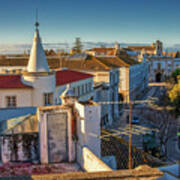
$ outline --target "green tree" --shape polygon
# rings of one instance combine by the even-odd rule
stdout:
[[[178,84],[175,84],[173,88],[172,88],[170,92],[169,90],[169,97],[175,109],[176,114],[177,116],[180,115],[180,83],[176,83]]]
[[[175,106],[175,111],[178,117],[180,114],[180,91],[177,97],[173,102],[174,108]]]
[[[176,58],[180,58],[180,52],[178,50],[175,57]]]
[[[75,53],[81,53],[82,51],[82,46],[83,48],[82,43],[79,37],[77,37],[75,41],[73,49]]]
[[[177,68],[172,74],[172,76],[174,79],[177,84],[177,76],[180,75],[180,68]]]

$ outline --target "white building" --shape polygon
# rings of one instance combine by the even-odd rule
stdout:
[[[178,68],[180,68],[180,58],[175,58],[174,61],[174,70]]]
[[[111,95],[110,97],[111,91],[111,90],[110,86],[106,83],[102,82],[103,83],[95,83],[94,86],[94,95],[93,100],[96,102],[103,102],[105,103],[101,104],[101,127],[106,127],[106,125],[109,125],[109,116],[111,116],[111,113],[108,113],[110,108],[111,108],[111,105],[110,104],[106,104],[107,101],[107,103],[111,101]]]
[[[41,106],[46,105],[51,105],[60,103],[60,99],[59,97],[66,88],[68,84],[74,91],[76,96],[81,100],[87,100],[93,96],[93,76],[89,74],[85,74],[85,73],[68,70],[51,71],[48,66],[48,65],[41,42],[40,35],[39,37],[38,23],[36,23],[36,28],[33,43],[29,60],[27,68],[27,71],[25,71],[20,75],[10,74],[6,74],[0,75],[0,108],[13,107]]]
[[[138,54],[140,54],[144,51],[147,53],[145,54],[151,55],[155,55],[160,56],[162,54],[163,50],[163,43],[161,41],[157,40],[156,41],[156,42],[149,46],[129,46],[126,48],[132,51],[134,51]]]
[[[66,67],[66,68],[90,74],[94,75],[93,80],[94,84],[99,84],[104,83],[107,88],[108,86],[108,90],[106,89],[107,90],[101,92],[101,87],[98,91],[97,88],[95,91],[93,100],[100,103],[107,103],[106,105],[102,105],[101,109],[102,109],[102,124],[106,125],[103,123],[105,120],[107,125],[112,125],[113,121],[119,120],[119,108],[118,104],[114,104],[111,102],[116,102],[119,100],[118,95],[119,72],[119,67],[114,65],[111,63],[111,59],[106,59],[108,60],[103,62],[98,58],[100,57],[89,56],[89,55],[84,58],[80,57],[72,57],[65,59],[64,58],[60,59],[60,63],[63,68]],[[105,95],[107,96],[99,96],[97,95],[103,93],[107,94]]]
[[[144,93],[148,86],[149,78],[149,66],[148,62],[144,59],[141,63],[130,66],[129,71],[129,87],[130,97],[128,97],[132,100],[135,100],[136,98]]]
[[[2,163],[17,161],[22,162],[30,161],[31,162],[39,162],[47,165],[53,163],[60,164],[64,167],[73,167],[78,170],[81,169],[88,172],[97,171],[111,171],[112,169],[102,161],[101,150],[101,140],[99,137],[101,133],[100,123],[101,119],[101,106],[92,101],[78,102],[74,96],[70,86],[62,97],[63,103],[62,105],[39,107],[36,115],[28,115],[6,121],[7,125],[0,129],[0,143],[1,148],[0,161],[2,158]],[[16,151],[8,147],[17,147]],[[29,142],[27,146],[25,146],[25,141]]]
[[[120,48],[120,46],[117,42],[114,47],[115,48],[96,48],[85,51],[89,54],[93,55],[96,60],[100,60],[105,66],[111,66],[119,70],[119,79],[118,88],[119,96],[118,100],[122,100],[127,102],[131,99],[134,100],[143,93],[146,89],[148,85],[149,67],[149,63],[144,59],[143,55],[140,63],[134,60],[134,56],[131,50],[130,56],[128,53],[128,49],[122,48]],[[149,47],[150,46],[146,47],[150,50],[150,52],[154,54],[154,53],[158,54],[163,51],[162,50],[162,43],[158,40],[156,43]],[[145,49],[143,47],[137,48],[138,47],[134,47],[131,49],[135,48],[139,53],[143,49]],[[99,76],[94,76],[97,77]]]
[[[170,56],[164,55],[168,53],[163,53],[163,47],[162,42],[158,41],[155,42],[154,47],[155,53],[148,53],[150,52],[146,49],[150,47],[143,46],[145,47],[138,47],[138,46],[133,50],[138,49],[140,50],[138,58],[138,61],[141,62],[143,61],[145,55],[147,61],[149,65],[149,81],[154,82],[154,81],[159,82],[164,81],[166,78],[167,77],[171,75],[173,71],[180,67],[180,59]]]
[[[148,85],[148,77],[149,73],[148,72],[149,68],[148,62],[145,61],[147,60],[143,60],[141,63],[137,62],[131,58],[127,55],[123,55],[119,54],[118,56],[102,56],[97,57],[101,62],[107,65],[108,64],[110,64],[115,67],[119,72],[119,81],[117,85],[118,85],[118,91],[121,98],[121,100],[128,102],[130,99],[130,97],[133,101],[135,99],[144,92]]]
[[[160,82],[165,80],[166,78],[172,74],[172,72],[176,70],[176,68],[180,67],[180,59],[167,56],[150,56],[152,57],[147,57],[147,61],[149,61],[150,67],[150,73],[149,80],[152,81]]]

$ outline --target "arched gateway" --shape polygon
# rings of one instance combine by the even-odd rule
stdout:
[[[159,71],[156,75],[156,82],[161,82],[162,78],[162,75]]]

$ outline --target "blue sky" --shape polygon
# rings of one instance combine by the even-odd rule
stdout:
[[[180,0],[0,0],[0,44],[13,43],[31,43],[34,31],[35,12],[37,7],[39,12],[40,31],[43,42],[53,43],[64,42],[73,42],[76,37],[81,37],[82,41],[107,42],[112,42],[116,41],[128,43],[150,43],[158,39],[162,40],[165,44],[173,44],[180,43]]]

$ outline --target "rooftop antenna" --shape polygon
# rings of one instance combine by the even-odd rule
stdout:
[[[38,19],[38,8],[36,8],[36,20],[35,25],[37,31],[38,29],[39,24]]]

